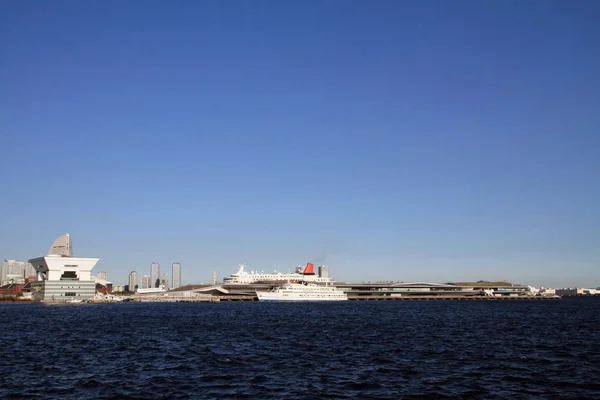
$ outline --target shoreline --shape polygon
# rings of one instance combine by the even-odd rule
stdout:
[[[230,296],[216,297],[210,298],[194,299],[170,298],[139,298],[119,301],[115,300],[91,300],[74,303],[63,301],[34,301],[30,299],[16,299],[4,298],[0,299],[0,303],[37,304],[59,304],[70,305],[93,304],[137,303],[209,303],[232,302],[260,302],[256,296]],[[347,301],[355,302],[360,301],[479,301],[513,301],[526,300],[531,301],[554,300],[560,300],[567,298],[600,297],[599,295],[589,295],[587,296],[482,296],[407,296],[403,297],[379,296],[362,296],[350,297]]]

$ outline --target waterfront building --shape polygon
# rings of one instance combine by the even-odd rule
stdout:
[[[99,272],[98,273],[97,278],[98,280],[102,280],[107,281],[107,272],[101,271]]]
[[[91,299],[95,295],[96,283],[91,276],[91,271],[100,258],[82,257],[73,257],[70,234],[66,234],[58,238],[50,248],[47,256],[40,257],[29,260],[36,272],[36,281],[31,282],[32,299],[36,301],[62,301]]]
[[[25,279],[34,279],[36,274],[33,266],[29,263],[22,262],[14,260],[5,260],[0,266],[0,285],[5,285],[11,283],[25,283]]]
[[[125,286],[123,285],[114,285],[112,288],[112,292],[118,292],[118,293],[126,291],[125,290]]]
[[[109,294],[113,291],[113,283],[105,280],[98,280],[97,278],[95,287],[96,293]]]
[[[160,275],[160,264],[158,263],[153,262],[151,265],[151,271],[150,275],[151,279],[151,286],[148,287],[158,287],[159,283]]]
[[[142,288],[144,289],[151,288],[151,276],[149,275],[143,275],[142,280]]]
[[[168,284],[168,273],[164,273],[160,275],[160,282],[158,286],[156,287],[160,287],[161,286],[167,289],[168,289],[169,285]]]
[[[138,287],[138,275],[136,271],[131,271],[129,275],[128,284],[129,288],[128,290],[132,292],[136,292],[135,291]]]
[[[173,289],[177,288],[181,286],[181,264],[178,262],[172,264],[172,287]]]
[[[597,293],[596,289],[580,288],[561,288],[555,290],[556,295],[563,296],[575,296],[592,295],[596,295]]]

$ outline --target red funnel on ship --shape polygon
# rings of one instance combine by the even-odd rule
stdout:
[[[303,272],[304,275],[314,275],[315,273],[314,268],[314,264],[308,262]]]

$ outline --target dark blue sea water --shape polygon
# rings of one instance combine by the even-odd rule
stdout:
[[[317,303],[212,303],[61,305],[20,304],[0,304],[0,398],[111,399],[334,399],[399,399],[403,398],[494,399],[600,398],[600,298],[575,298],[556,301],[410,301]]]

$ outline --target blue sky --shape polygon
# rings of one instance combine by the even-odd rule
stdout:
[[[27,259],[44,254],[56,236],[71,232],[77,256],[100,256],[96,271],[106,271],[113,282],[122,284],[131,269],[147,275],[153,260],[169,271],[171,263],[181,261],[184,282],[208,282],[215,270],[220,280],[243,262],[253,269],[287,271],[308,261],[328,264],[335,278],[347,281],[405,280],[450,281],[489,279],[552,286],[600,286],[600,3],[593,1],[173,1],[47,1],[1,1],[0,6],[0,187],[0,258]]]

